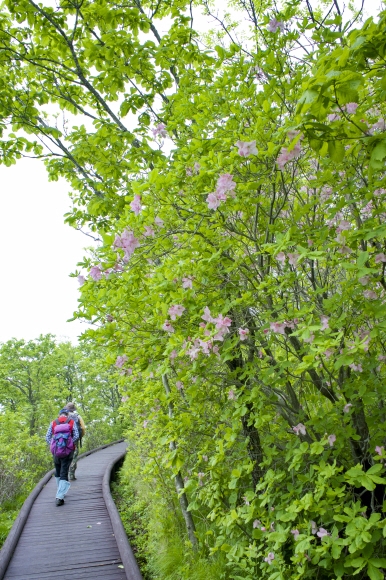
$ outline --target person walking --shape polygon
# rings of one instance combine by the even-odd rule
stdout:
[[[79,435],[79,439],[75,444],[75,448],[72,461],[69,470],[69,481],[73,481],[77,479],[75,473],[77,466],[77,462],[80,448],[82,445],[82,439],[86,431],[85,424],[83,419],[76,410],[76,405],[72,402],[68,402],[65,407],[69,412],[69,417],[74,420],[78,429]]]
[[[74,420],[70,418],[68,409],[65,408],[60,410],[58,418],[51,422],[46,434],[46,440],[50,447],[53,457],[55,469],[55,477],[57,485],[56,498],[56,505],[60,506],[64,504],[64,498],[70,487],[68,474],[70,465],[74,455],[75,445],[79,438],[79,434],[77,426]]]

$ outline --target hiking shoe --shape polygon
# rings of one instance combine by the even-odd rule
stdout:
[[[58,499],[57,497],[56,501],[56,505],[59,506],[63,505],[64,503],[64,499]]]
[[[75,476],[70,476],[69,479],[69,481],[73,481],[77,479]]]

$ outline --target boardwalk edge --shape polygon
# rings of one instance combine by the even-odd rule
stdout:
[[[108,466],[103,477],[102,491],[105,503],[109,514],[113,529],[114,534],[124,568],[127,580],[143,580],[140,570],[129,542],[119,514],[111,494],[110,485],[111,476],[115,466],[126,456],[126,449],[120,456],[113,459]]]

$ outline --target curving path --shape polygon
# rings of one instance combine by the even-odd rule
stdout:
[[[59,507],[55,505],[55,496],[56,486],[55,479],[49,473],[41,481],[26,501],[0,553],[0,580],[50,580],[54,579],[69,580],[141,580],[142,578],[129,544],[120,519],[110,494],[109,485],[111,473],[115,466],[123,457],[126,451],[126,442],[119,442],[85,454],[79,460],[77,471],[77,480],[73,482],[65,500],[65,504]]]

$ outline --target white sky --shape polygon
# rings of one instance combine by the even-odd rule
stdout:
[[[69,277],[85,253],[82,248],[91,245],[91,240],[64,223],[63,216],[70,208],[68,196],[69,186],[63,181],[49,183],[43,162],[31,159],[21,159],[16,165],[9,168],[0,165],[1,211],[0,216],[0,259],[2,275],[0,279],[0,342],[15,338],[33,339],[42,334],[52,333],[62,340],[67,338],[76,343],[77,336],[88,327],[78,321],[66,323],[77,307],[78,281]],[[377,15],[382,0],[364,0],[365,16]]]
[[[0,165],[1,210],[0,217],[0,261],[1,265],[0,292],[0,343],[13,337],[28,339],[36,338],[41,334],[52,333],[62,340],[66,337],[75,343],[77,336],[87,327],[78,321],[67,323],[77,306],[78,281],[68,275],[76,269],[76,264],[84,256],[83,247],[91,245],[92,241],[81,233],[64,224],[63,215],[71,208],[67,194],[69,187],[64,181],[56,182],[48,182],[46,170],[41,160],[23,159],[10,168]]]

